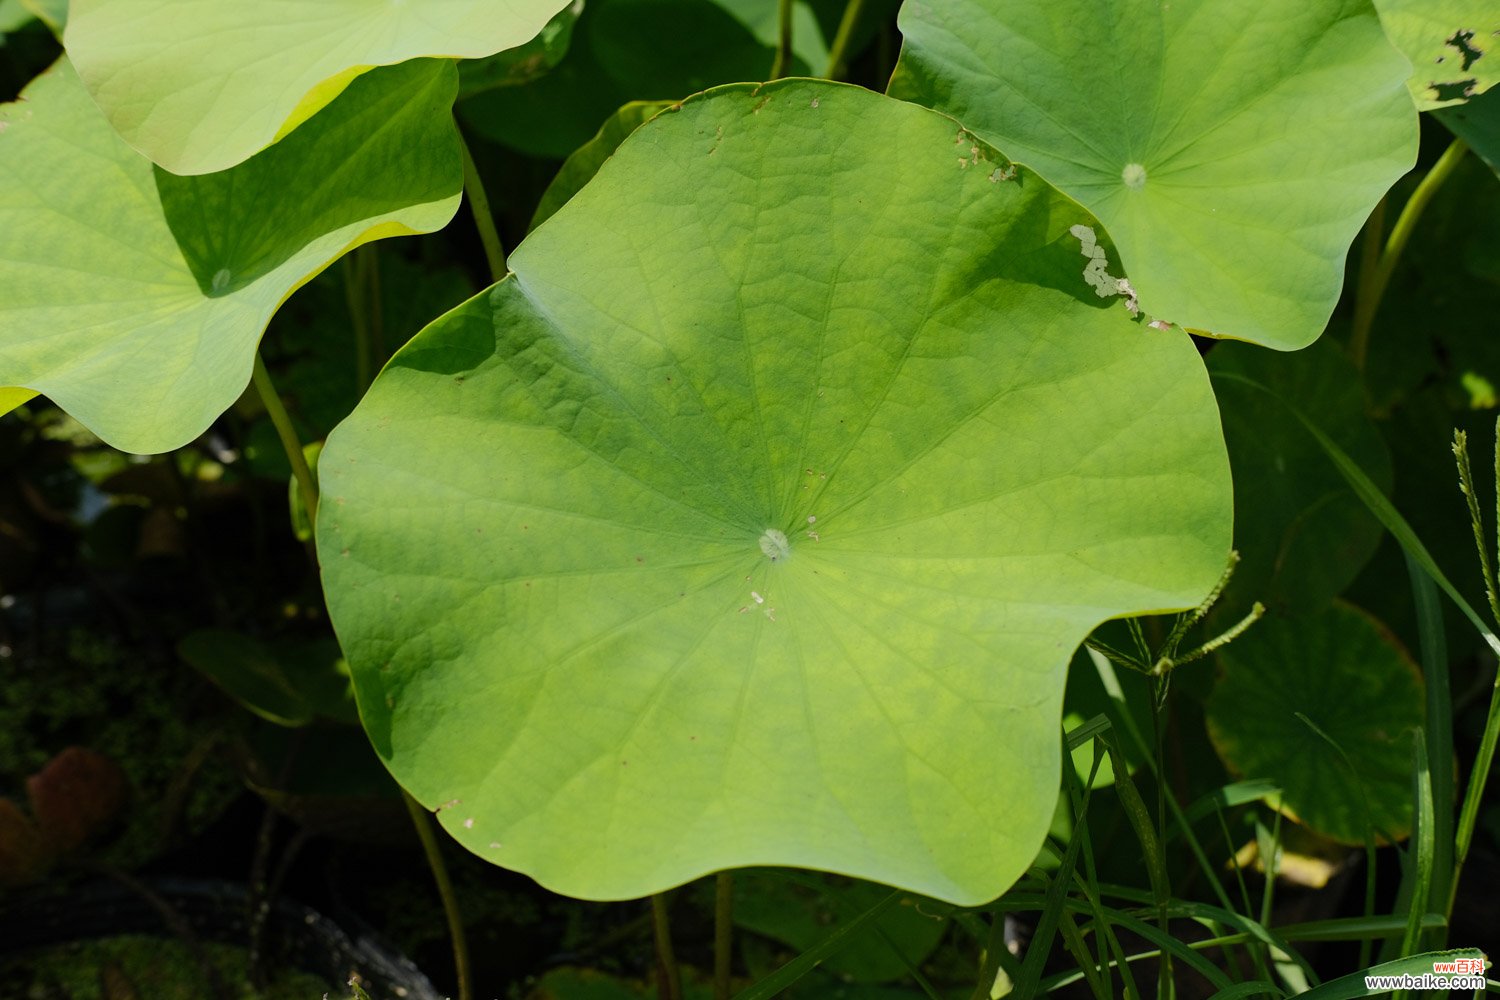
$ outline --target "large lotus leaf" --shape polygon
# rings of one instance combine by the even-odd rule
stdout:
[[[63,42],[84,82],[120,135],[155,162],[177,174],[206,173],[230,168],[285,135],[334,99],[353,79],[369,69],[425,56],[482,57],[523,44],[536,36],[566,0],[420,0],[408,3],[385,0],[262,0],[246,3],[217,0],[73,0]]]
[[[1345,450],[1379,487],[1388,492],[1392,485],[1391,457],[1378,430],[1366,415],[1366,401],[1359,374],[1338,345],[1326,339],[1295,354],[1280,354],[1239,343],[1219,343],[1206,358],[1219,400],[1235,483],[1235,545],[1242,558],[1218,607],[1229,619],[1238,620],[1256,600],[1276,611],[1292,614],[1318,612],[1351,583],[1377,548],[1384,532],[1300,421],[1278,398],[1236,379],[1247,378],[1290,400]]]
[[[1230,539],[1230,485],[1216,408],[1191,339],[1131,322],[1119,300],[1101,301],[1086,281],[1074,228],[1093,220],[1037,177],[954,156],[953,120],[855,87],[791,81],[720,88],[640,127],[587,186],[511,254],[512,276],[428,326],[394,358],[324,451],[318,539],[330,612],[352,667],[363,724],[393,773],[470,850],[570,895],[636,897],[730,865],[773,864],[830,869],[969,904],[995,897],[1032,861],[1057,801],[1063,678],[1072,651],[1095,623],[1120,613],[1194,605],[1220,574]]]
[[[1206,707],[1210,736],[1227,765],[1240,776],[1273,780],[1283,791],[1278,805],[1291,816],[1322,834],[1347,843],[1363,843],[1367,832],[1398,838],[1410,832],[1412,811],[1411,778],[1412,731],[1422,725],[1424,688],[1411,658],[1379,623],[1352,605],[1335,603],[1317,615],[1288,620],[1272,614],[1219,653],[1221,676]]]
[[[201,177],[179,177],[154,167],[113,133],[65,59],[32,83],[21,102],[0,107],[0,323],[0,384],[43,392],[111,445],[131,452],[172,450],[197,436],[246,389],[256,345],[271,315],[289,294],[345,251],[377,237],[436,230],[456,211],[462,179],[457,137],[448,110],[457,84],[452,62],[420,61],[382,69],[359,78],[316,121],[232,171]]]
[[[1500,55],[1495,50],[1500,41],[1500,7],[1492,0],[1373,0],[1384,27],[1392,42],[1411,60],[1413,71],[1408,84],[1419,109],[1426,110],[1457,104],[1494,86],[1500,79]]]
[[[1184,326],[1282,349],[1302,347],[1320,335],[1341,292],[1346,251],[1375,203],[1416,158],[1418,123],[1403,85],[1410,67],[1385,39],[1367,0],[1172,0],[1123,0],[1103,6],[1093,0],[907,0],[899,15],[905,46],[889,92],[955,115],[978,135],[1077,199],[1101,220],[1116,244],[1144,311]]]

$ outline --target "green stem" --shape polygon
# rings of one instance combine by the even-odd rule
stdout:
[[[276,430],[289,462],[308,515],[309,523],[315,523],[318,501],[318,488],[309,467],[292,421],[273,385],[261,354],[257,351],[252,376],[252,382]]]
[[[470,210],[477,228],[487,261],[492,281],[499,282],[507,273],[505,252],[495,225],[489,200],[467,144],[460,137],[464,176],[464,188]]]
[[[673,946],[665,893],[655,893],[650,898],[650,902],[658,966],[659,984],[658,993],[660,1000],[682,1000],[682,988],[681,973],[676,961]]]
[[[341,263],[346,303],[353,329],[356,352],[356,380],[361,395],[366,391],[372,381],[373,371],[370,329],[366,312],[366,300],[362,293],[361,270],[357,250],[342,259]]]
[[[793,33],[792,19],[793,7],[792,0],[778,0],[778,45],[769,80],[776,80],[786,76],[791,65]]]
[[[378,369],[387,359],[385,340],[383,302],[379,252],[377,244],[371,243],[362,248],[363,264],[365,271],[363,277],[364,289],[368,306],[368,316],[372,369]]]
[[[346,303],[355,337],[356,355],[356,378],[361,395],[367,390],[373,378],[375,368],[384,362],[383,322],[377,250],[375,244],[368,244],[346,255],[341,262],[343,273]]]
[[[1415,228],[1417,221],[1442,185],[1452,173],[1467,151],[1467,147],[1461,139],[1455,139],[1419,184],[1403,208],[1368,281],[1363,265],[1350,342],[1350,357],[1361,371],[1365,365],[1373,322],[1390,277]],[[1372,233],[1377,231],[1372,224]]]
[[[715,881],[714,970],[714,1000],[729,1000],[731,995],[732,943],[733,874],[729,872],[719,872]]]
[[[838,28],[830,52],[829,60],[824,76],[830,80],[841,80],[847,71],[847,62],[850,55],[849,49],[854,30],[864,12],[865,0],[849,0]]]
[[[443,905],[453,949],[459,994],[457,1000],[473,1000],[474,996],[465,931],[454,891],[428,811],[408,793],[403,791],[403,796],[436,883]]]

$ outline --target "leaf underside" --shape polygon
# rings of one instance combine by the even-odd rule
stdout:
[[[0,110],[0,283],[0,378],[13,387],[45,394],[112,446],[141,453],[169,451],[195,438],[245,390],[261,333],[284,298],[346,251],[375,238],[441,229],[457,209],[462,173],[450,109],[457,80],[451,62],[419,61],[373,71],[356,81],[321,116],[286,140],[228,172],[183,178],[152,166],[111,131],[65,58],[33,82],[19,101]]]
[[[348,0],[263,0],[253,3],[227,3],[222,0],[73,0],[63,41],[85,84],[116,130],[137,150],[175,174],[202,174],[231,168],[284,136],[333,100],[353,79],[372,68],[424,57],[468,58],[485,56],[529,42],[567,4],[562,0],[429,0],[409,4]]]

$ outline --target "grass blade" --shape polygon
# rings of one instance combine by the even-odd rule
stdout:
[[[1413,836],[1414,852],[1409,852],[1406,878],[1411,880],[1407,925],[1402,941],[1401,957],[1415,953],[1420,947],[1422,920],[1426,913],[1430,894],[1435,835],[1433,820],[1433,797],[1424,736],[1419,730],[1415,735],[1413,745],[1414,766],[1413,781],[1415,799],[1416,825]]]
[[[1268,799],[1281,793],[1281,787],[1274,782],[1263,779],[1253,779],[1227,784],[1201,797],[1185,810],[1185,818],[1191,823],[1208,816],[1219,810]],[[1163,835],[1168,842],[1179,834],[1173,829]]]
[[[1434,839],[1431,868],[1431,898],[1443,901],[1449,899],[1452,875],[1454,840],[1454,817],[1458,804],[1454,770],[1455,753],[1452,729],[1452,706],[1445,632],[1441,607],[1434,584],[1408,556],[1407,561],[1418,625],[1421,661],[1426,691],[1426,753],[1432,800],[1432,830]],[[1446,933],[1429,939],[1440,948],[1446,943]]]

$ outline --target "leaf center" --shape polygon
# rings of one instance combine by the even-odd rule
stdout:
[[[788,558],[790,554],[790,546],[786,535],[778,529],[770,528],[763,533],[759,540],[760,549],[771,561],[775,562]]]

